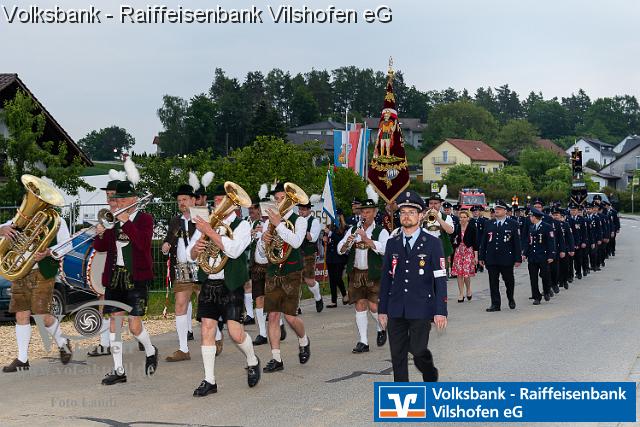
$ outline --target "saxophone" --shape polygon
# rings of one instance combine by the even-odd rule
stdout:
[[[222,220],[238,207],[249,207],[251,204],[251,199],[243,188],[233,182],[227,181],[224,185],[226,195],[220,204],[210,216],[209,221],[212,228],[221,235],[224,235],[233,240],[233,233],[229,225],[225,224]],[[215,274],[221,271],[225,266],[228,260],[228,256],[222,252],[220,248],[212,241],[203,235],[202,239],[208,242],[206,247],[198,256],[196,262],[201,269],[207,274]],[[214,260],[213,265],[210,264],[210,259]]]
[[[304,191],[295,184],[288,182],[284,184],[285,192],[285,198],[278,206],[278,210],[287,228],[293,232],[296,226],[287,220],[284,220],[284,216],[298,204],[304,204],[308,203],[308,197]],[[292,247],[285,242],[275,231],[275,226],[270,222],[267,231],[272,238],[269,244],[265,244],[265,250],[268,261],[273,264],[281,264],[287,260],[291,253]]]

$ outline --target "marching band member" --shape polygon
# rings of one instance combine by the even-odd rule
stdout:
[[[299,216],[307,220],[307,224],[305,237],[301,247],[303,258],[303,278],[305,283],[313,295],[315,302],[317,313],[322,312],[324,305],[320,290],[320,285],[315,279],[315,270],[317,254],[317,243],[321,229],[320,221],[312,215],[311,209],[312,207],[310,200],[307,204],[302,205],[298,205]]]
[[[194,391],[192,396],[201,397],[217,392],[217,385],[214,372],[216,355],[215,332],[219,330],[218,325],[219,318],[227,323],[229,335],[244,355],[248,364],[247,377],[249,388],[257,385],[261,376],[260,360],[255,355],[251,338],[241,322],[244,305],[244,285],[249,278],[246,251],[251,242],[251,225],[236,215],[234,210],[224,217],[223,222],[232,229],[233,237],[222,235],[207,221],[196,217],[196,231],[187,251],[194,262],[206,248],[209,242],[204,237],[214,244],[228,259],[222,270],[208,275],[200,268],[198,275],[202,286],[198,302],[198,316],[201,320],[202,356],[205,375],[204,379]],[[220,205],[222,197],[218,193],[214,197],[216,207]],[[209,258],[210,266],[213,259]]]
[[[306,334],[303,319],[296,316],[300,297],[299,292],[302,280],[303,263],[300,248],[306,234],[307,221],[290,210],[283,217],[279,212],[268,209],[268,219],[265,225],[266,230],[262,235],[258,244],[258,250],[266,256],[265,245],[270,245],[276,234],[288,245],[292,248],[290,255],[282,264],[269,264],[266,277],[264,310],[269,313],[268,335],[273,358],[265,365],[264,372],[274,372],[283,370],[284,366],[281,356],[280,347],[281,335],[280,320],[281,312],[298,337],[299,349],[299,362],[303,364],[307,363],[310,357],[310,341]],[[285,199],[286,195],[283,183],[278,183],[272,192],[276,203],[281,204]],[[285,225],[285,221],[290,221],[295,229],[291,230]],[[270,223],[275,227],[273,235],[269,231]]]
[[[255,319],[258,325],[259,333],[253,341],[254,346],[266,344],[267,342],[266,316],[264,312],[264,297],[266,272],[268,264],[267,258],[257,250],[258,242],[262,235],[264,229],[264,225],[259,204],[260,199],[254,199],[249,209],[249,218],[252,224],[251,233],[250,256],[249,263],[252,297],[255,302]]]
[[[63,337],[58,320],[50,314],[55,280],[60,264],[51,257],[51,247],[58,242],[67,241],[70,236],[66,221],[61,217],[60,225],[54,238],[47,249],[34,255],[36,263],[27,275],[12,282],[11,297],[8,312],[15,313],[16,319],[15,333],[18,350],[18,356],[8,365],[3,367],[3,372],[10,373],[29,369],[28,353],[32,330],[30,323],[30,315],[44,315],[44,325],[47,331],[53,338],[59,349],[60,359],[63,364],[68,364],[72,357],[72,351],[71,342]],[[14,241],[18,236],[18,232],[12,222],[8,222],[0,226],[0,238],[5,238]]]
[[[188,346],[188,335],[191,319],[188,315],[188,306],[191,301],[192,294],[196,293],[199,288],[197,281],[197,265],[191,261],[186,248],[195,241],[193,236],[197,228],[191,217],[190,210],[195,204],[195,197],[193,184],[185,184],[179,186],[178,190],[172,195],[177,198],[178,208],[181,213],[170,220],[168,230],[161,249],[164,254],[169,256],[170,267],[169,271],[175,299],[175,317],[176,329],[179,341],[179,349],[165,359],[168,362],[176,362],[190,359],[190,354]]]
[[[338,245],[338,254],[348,254],[347,269],[349,281],[348,295],[350,304],[355,304],[356,322],[359,334],[359,340],[351,352],[360,353],[369,351],[367,328],[368,327],[367,310],[376,322],[377,332],[377,344],[380,348],[386,343],[387,337],[386,331],[381,325],[378,319],[378,298],[379,294],[382,260],[389,235],[388,231],[382,226],[376,225],[374,221],[377,209],[375,201],[369,198],[361,203],[361,215],[363,222],[361,227],[351,226]]]
[[[152,343],[142,321],[148,301],[148,289],[153,280],[153,271],[151,249],[154,221],[150,214],[139,211],[137,207],[138,197],[132,182],[127,180],[117,183],[115,197],[119,210],[129,207],[116,217],[117,222],[113,228],[107,229],[101,224],[97,225],[97,236],[94,241],[94,247],[96,251],[107,253],[105,269],[103,275],[103,283],[107,283],[104,299],[119,302],[132,306],[128,315],[129,330],[143,347],[146,355],[145,370],[146,375],[153,375],[157,369],[158,351]],[[114,369],[101,381],[105,386],[127,381],[122,359],[122,342],[116,334],[116,320],[121,326],[122,318],[126,313],[119,308],[112,306],[104,306],[104,312],[111,315],[110,347],[114,362]],[[126,160],[125,169],[129,167],[130,160]],[[134,177],[128,172],[129,179]]]

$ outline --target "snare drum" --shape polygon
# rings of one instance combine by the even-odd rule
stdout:
[[[60,262],[60,279],[65,283],[73,287],[88,289],[100,295],[104,295],[104,288],[102,285],[102,274],[106,259],[106,253],[97,253],[93,248],[93,237],[96,234],[94,230],[87,231],[82,229],[81,231],[72,236],[72,246],[78,245],[64,255]]]

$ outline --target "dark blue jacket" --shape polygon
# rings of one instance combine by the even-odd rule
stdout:
[[[587,227],[588,225],[589,244],[595,244],[602,239],[602,232],[600,220],[598,216],[590,214],[586,219]]]
[[[326,259],[326,264],[334,264],[347,263],[348,255],[346,254],[339,254],[337,250],[337,246],[344,236],[344,232],[340,233],[339,228],[334,226],[327,240]]]
[[[405,251],[402,232],[388,240],[383,261],[382,274],[380,285],[378,312],[394,318],[419,319],[431,320],[435,315],[447,316],[447,302],[446,265],[442,243],[439,238],[433,237],[420,228],[420,234],[408,256]]]
[[[611,226],[610,219],[605,210],[604,212],[598,214],[600,218],[602,229],[602,238],[605,239],[609,239],[610,237],[612,227]]]
[[[614,231],[615,232],[619,232],[620,230],[620,221],[618,213],[614,208],[609,209],[613,225]]]
[[[554,259],[556,255],[555,250],[556,246],[553,227],[547,223],[543,222],[540,222],[540,226],[537,231],[535,225],[530,224],[528,232],[527,246],[524,253],[529,262],[542,263],[546,263],[548,259]]]
[[[497,220],[487,221],[480,245],[478,259],[485,262],[488,265],[513,265],[517,262],[522,262],[522,252],[520,232],[518,221],[511,219],[506,219],[503,225],[498,230]]]
[[[562,223],[558,220],[552,219],[552,225],[555,238],[555,258],[559,260],[560,252],[567,252],[566,247],[565,237],[563,231]]]
[[[566,252],[574,252],[575,248],[575,241],[571,227],[570,223],[566,220],[561,222],[563,232],[563,236],[565,240],[565,246]]]

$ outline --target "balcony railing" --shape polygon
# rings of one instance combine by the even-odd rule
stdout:
[[[455,156],[449,156],[445,158],[443,157],[433,157],[432,160],[432,164],[448,165],[457,163],[456,158]]]

